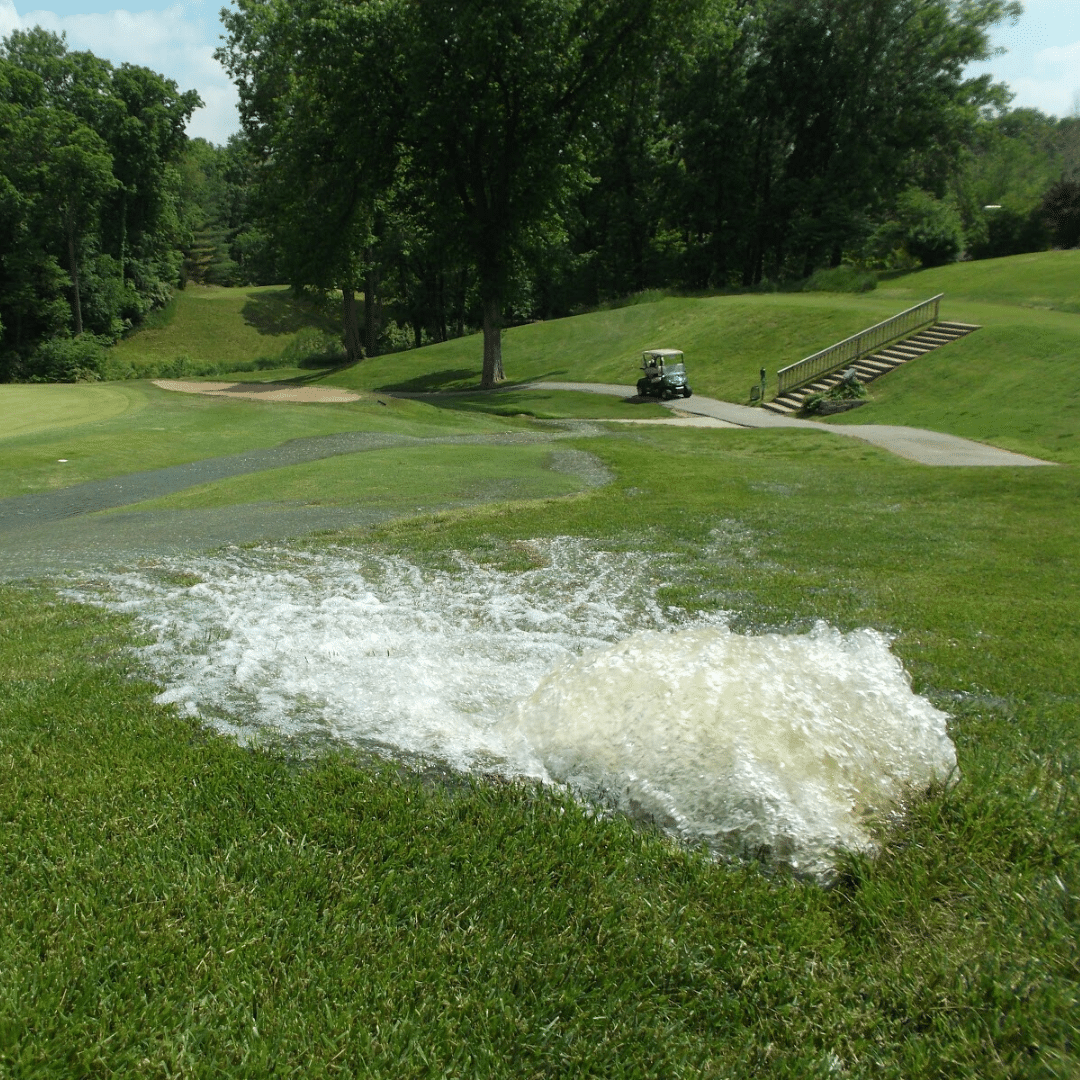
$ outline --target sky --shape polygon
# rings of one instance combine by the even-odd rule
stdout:
[[[66,34],[70,50],[88,50],[115,63],[126,62],[146,66],[175,80],[181,90],[196,89],[205,103],[192,117],[187,133],[221,145],[239,128],[235,89],[212,54],[220,42],[219,0],[132,0],[130,9],[114,9],[107,0],[48,0],[48,10],[32,7],[39,0],[0,0],[0,36],[37,25]],[[1025,12],[1015,25],[1002,24],[993,31],[992,41],[1005,52],[984,63],[969,66],[969,74],[990,73],[1014,91],[1013,107],[1033,107],[1055,116],[1080,115],[1080,0],[1026,0]]]

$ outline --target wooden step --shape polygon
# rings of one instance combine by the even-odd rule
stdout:
[[[762,406],[770,411],[782,415],[791,415],[799,411],[807,398],[813,394],[824,392],[841,382],[844,370],[853,367],[862,383],[869,383],[902,365],[952,342],[978,329],[978,325],[954,322],[939,322],[901,341],[887,346],[874,353],[861,357],[846,368],[837,370],[819,378],[812,383],[788,392]]]

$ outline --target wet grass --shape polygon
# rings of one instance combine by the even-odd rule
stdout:
[[[904,818],[879,824],[880,857],[847,859],[832,890],[743,866],[718,865],[619,819],[592,818],[556,795],[484,779],[450,784],[332,752],[308,762],[219,739],[155,701],[128,652],[133,630],[122,618],[65,602],[48,588],[0,588],[0,1076],[541,1076],[1065,1078],[1080,1075],[1080,483],[1076,469],[929,469],[821,432],[617,428],[603,437],[558,443],[601,456],[616,481],[586,494],[434,514],[324,539],[441,563],[452,548],[510,569],[522,567],[522,539],[577,534],[620,549],[680,557],[660,596],[673,606],[728,609],[737,629],[806,629],[816,620],[888,631],[918,690],[951,714],[962,779],[949,793],[914,800]],[[43,409],[38,429],[0,440],[0,481],[12,493],[373,424],[410,434],[503,431],[530,423],[415,402],[308,407],[188,398],[133,384],[125,414],[99,420]],[[1067,292],[1067,278],[1053,275],[993,307],[988,294],[946,310],[949,318],[975,312],[985,330],[882,381],[858,422],[909,422],[970,435],[1070,462],[1068,425],[1036,401],[1077,376],[1067,362],[1073,315],[1021,306],[1036,293]],[[634,336],[602,319],[575,343],[544,326],[529,375],[623,382],[603,343],[670,344],[680,300],[587,316],[642,315]],[[365,485],[339,458],[289,478],[297,496],[343,497]],[[454,463],[450,446],[399,464],[411,483]],[[878,317],[857,298],[823,330]],[[467,360],[426,350],[429,374],[467,369]],[[256,489],[191,493],[239,505]],[[762,313],[802,297],[748,297]],[[533,467],[526,453],[504,459],[505,477]],[[59,456],[82,471],[55,474]]]
[[[489,781],[446,785],[332,754],[304,764],[271,752],[242,749],[151,701],[154,689],[132,677],[124,621],[29,588],[0,589],[0,1073],[15,1076],[490,1076],[1063,1077],[1076,1075],[1080,920],[1080,656],[1080,496],[1075,470],[928,469],[815,433],[638,429],[576,443],[603,458],[618,478],[610,487],[566,499],[440,514],[333,538],[437,561],[452,547],[513,567],[523,538],[574,533],[640,552],[676,551],[683,567],[662,594],[672,604],[730,609],[741,628],[872,625],[890,631],[918,689],[951,713],[963,779],[950,793],[915,802],[903,820],[881,825],[882,856],[849,860],[831,891],[745,866],[719,866],[618,819],[592,819],[557,795]]]
[[[58,405],[41,406],[32,426],[24,413],[23,433],[0,438],[0,497],[53,489],[87,481],[226,455],[254,448],[276,446],[291,439],[357,430],[406,433],[412,435],[497,432],[507,428],[505,419],[437,409],[420,402],[368,396],[355,403],[335,405],[290,404],[214,398],[164,391],[148,383],[40,387]],[[108,409],[97,410],[102,390],[121,397],[124,411],[113,416]],[[0,407],[7,391],[39,390],[35,387],[0,387]]]
[[[214,483],[195,486],[169,496],[124,507],[114,513],[234,506],[271,501],[309,505],[373,505],[398,511],[404,517],[412,514],[421,504],[452,503],[482,498],[524,499],[554,497],[579,490],[582,482],[572,475],[550,470],[549,463],[557,448],[550,444],[518,446],[436,445],[409,446],[352,454],[240,476]]]

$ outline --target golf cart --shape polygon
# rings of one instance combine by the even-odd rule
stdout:
[[[642,365],[643,376],[637,381],[637,392],[640,397],[652,396],[667,400],[678,396],[689,398],[692,392],[688,384],[682,351],[669,349],[644,350]]]

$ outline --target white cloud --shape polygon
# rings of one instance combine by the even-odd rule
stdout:
[[[5,37],[20,26],[19,17],[12,0],[0,0],[0,37]]]
[[[119,10],[101,13],[61,15],[46,10],[30,11],[19,16],[11,0],[0,0],[0,35],[17,28],[27,29],[37,25],[57,33],[66,33],[69,49],[88,50],[115,63],[129,63],[148,67],[176,81],[181,90],[196,89],[205,103],[193,116],[188,128],[189,135],[203,137],[215,143],[224,143],[230,135],[239,129],[235,88],[212,54],[219,43],[220,25],[216,19],[203,18],[198,10],[178,5],[159,11],[134,12]]]

